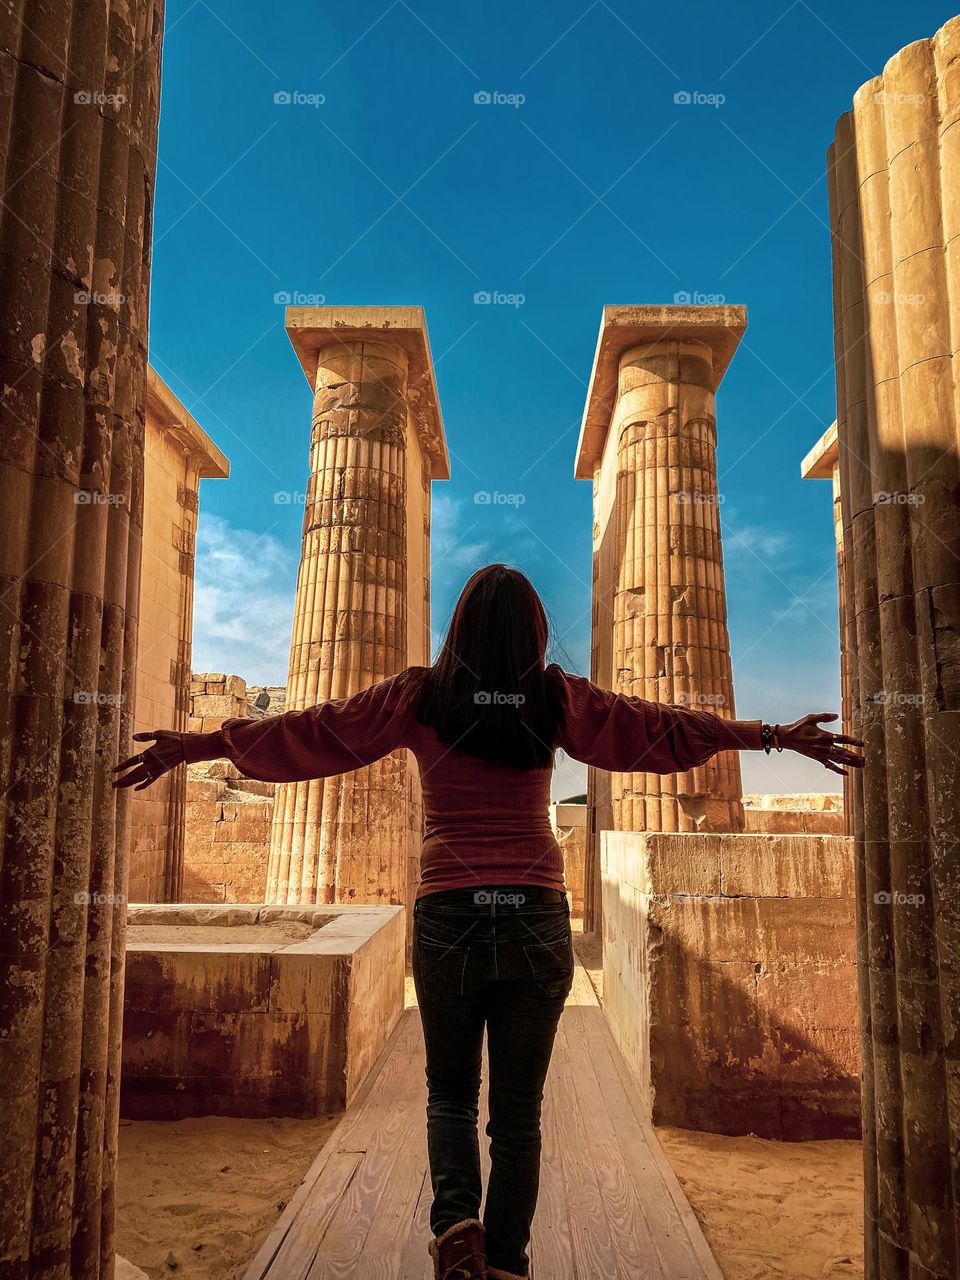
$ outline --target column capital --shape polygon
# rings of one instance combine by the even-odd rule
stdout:
[[[349,344],[366,341],[393,344],[405,350],[408,360],[407,402],[432,479],[449,479],[450,467],[424,310],[421,306],[287,306],[284,326],[311,387],[315,389],[320,351],[334,344]]]
[[[747,326],[747,307],[728,305],[608,305],[603,308],[599,334],[576,453],[575,478],[590,479],[602,453],[618,389],[620,360],[627,351],[644,345],[677,342],[698,343],[709,347],[712,354],[712,389],[715,393]]]
[[[197,458],[198,471],[201,478],[228,478],[230,473],[230,462],[202,428],[152,366],[148,366],[146,388],[146,412],[156,427],[174,437],[184,452]]]
[[[832,424],[805,456],[800,465],[801,478],[831,478],[839,461],[838,426],[836,419]]]

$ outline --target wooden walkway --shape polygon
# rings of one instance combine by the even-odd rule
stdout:
[[[541,1189],[530,1254],[533,1280],[723,1280],[694,1215],[636,1099],[636,1091],[609,1032],[589,979],[578,961],[573,989],[563,1014],[544,1099]],[[245,1280],[425,1280],[433,1274],[427,1251],[431,1194],[426,1152],[423,1048],[417,1009],[408,1008],[361,1092],[323,1148],[246,1273]],[[485,1084],[480,1125],[486,1124]],[[490,1161],[483,1151],[484,1178]]]

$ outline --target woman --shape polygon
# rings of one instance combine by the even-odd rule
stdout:
[[[268,781],[304,780],[350,771],[405,746],[416,755],[421,775],[425,815],[420,884],[414,909],[413,969],[425,1039],[428,1083],[427,1136],[433,1193],[431,1250],[438,1279],[523,1278],[539,1180],[541,1099],[558,1021],[572,982],[573,958],[562,856],[547,816],[554,750],[602,769],[668,773],[701,765],[720,750],[793,749],[839,773],[862,764],[858,741],[818,727],[836,716],[811,714],[786,727],[723,719],[716,715],[616,695],[545,662],[549,627],[533,584],[519,571],[495,563],[472,574],[457,603],[445,643],[434,667],[408,669],[351,697],[261,721],[229,720],[217,733],[185,734],[162,731],[135,736],[155,745],[117,767],[119,785],[141,789],[178,763],[228,757],[247,776]],[[479,1219],[482,1192],[477,1127],[483,1029],[488,1039],[490,1171],[483,1220]]]

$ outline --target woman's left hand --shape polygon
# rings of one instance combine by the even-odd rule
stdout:
[[[789,725],[777,727],[776,744],[779,748],[792,750],[822,763],[829,770],[845,776],[847,770],[843,766],[861,768],[865,762],[862,753],[848,749],[864,747],[863,741],[843,734],[836,734],[820,727],[821,723],[835,722],[839,717],[833,713],[812,713]]]
[[[131,757],[116,766],[112,772],[121,776],[114,778],[113,788],[128,788],[132,786],[138,791],[150,786],[167,772],[188,759],[184,739],[190,735],[174,731],[157,730],[132,735],[135,742],[151,742],[155,744],[140,754]]]

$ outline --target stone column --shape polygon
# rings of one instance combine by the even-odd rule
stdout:
[[[960,19],[953,19],[931,39],[907,46],[855,94],[852,112],[840,117],[828,160],[833,246],[838,408],[845,587],[854,732],[866,740],[867,765],[852,781],[858,904],[866,1222],[865,1272],[868,1278],[956,1277],[960,1263],[957,1234],[960,1217],[960,1075],[957,1064],[960,1035],[960,538],[960,444],[956,352],[960,321],[960,79]]]
[[[128,793],[111,789],[112,766],[128,749],[133,716],[141,524],[149,250],[158,109],[162,5],[149,0],[95,5],[29,1],[2,6],[0,25],[5,110],[0,248],[0,666],[0,799],[3,846],[0,875],[0,1073],[4,1133],[0,1148],[0,1273],[12,1280],[79,1280],[112,1275],[124,946]]]
[[[734,710],[717,495],[715,393],[745,328],[746,313],[742,307],[605,307],[578,452],[576,476],[595,479],[594,676],[621,693],[733,716]],[[742,791],[737,753],[724,753],[704,766],[680,775],[616,774],[609,779],[613,829],[624,830],[733,832],[743,830]],[[592,822],[589,883],[594,883],[600,830]],[[603,787],[592,781],[589,790],[594,802]]]
[[[803,459],[801,465],[801,477],[805,479],[831,479],[833,495],[833,514],[836,550],[838,584],[840,660],[841,703],[843,730],[848,735],[852,733],[851,680],[847,631],[853,620],[847,617],[845,600],[843,533],[840,488],[839,446],[836,420]],[[848,836],[853,834],[852,816],[851,775],[847,774],[842,781],[843,788],[845,829]]]
[[[409,666],[429,664],[429,480],[450,475],[423,313],[418,307],[289,308],[286,328],[315,392],[310,475],[303,526],[303,544],[295,607],[286,708],[296,710],[352,694]],[[416,764],[402,751],[368,767],[327,779],[277,787],[266,900],[278,902],[407,902],[417,873],[422,822]]]

